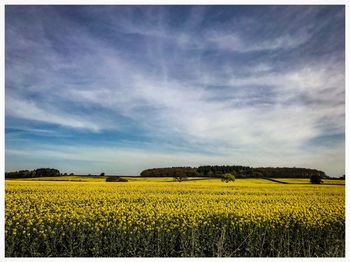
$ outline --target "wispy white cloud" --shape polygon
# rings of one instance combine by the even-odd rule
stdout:
[[[59,112],[55,113],[55,112],[51,110],[47,110],[36,105],[35,102],[18,99],[11,97],[7,97],[7,103],[11,105],[7,108],[6,114],[9,116],[27,119],[28,120],[32,120],[61,125],[74,128],[84,128],[89,129],[96,132],[100,130],[99,126],[91,121],[84,119],[84,117],[78,118],[80,117],[60,114]]]
[[[343,17],[323,19],[321,26],[316,12],[308,9],[300,14],[300,21],[284,21],[286,30],[282,30],[270,18],[252,17],[225,18],[203,27],[211,8],[193,9],[185,20],[174,23],[166,9],[139,9],[140,17],[135,16],[136,9],[128,7],[124,11],[118,10],[109,11],[105,8],[87,9],[82,13],[93,21],[89,24],[83,23],[85,18],[70,17],[55,10],[46,15],[31,16],[33,21],[29,27],[20,17],[9,22],[6,31],[7,44],[6,81],[6,117],[28,120],[96,133],[116,130],[126,135],[134,129],[146,136],[163,151],[145,151],[142,144],[136,151],[129,148],[91,148],[83,144],[74,149],[67,147],[39,150],[36,156],[86,161],[90,159],[110,163],[111,173],[114,158],[123,159],[126,170],[132,170],[132,158],[141,163],[138,168],[166,165],[175,165],[215,163],[236,163],[260,165],[293,165],[310,163],[310,167],[323,168],[322,159],[328,157],[338,163],[336,167],[327,169],[341,171],[342,147],[336,143],[326,149],[311,144],[316,138],[344,134],[344,107],[345,73],[341,50],[335,50],[328,46],[321,46],[317,32],[323,29],[325,35],[329,34],[332,20]],[[22,150],[9,147],[5,151],[12,156],[19,156]],[[173,151],[165,150],[169,144],[174,146]],[[278,21],[283,20],[278,14],[272,13]],[[258,35],[253,29],[265,30]],[[188,150],[199,152],[186,155]],[[261,28],[262,21],[267,24],[266,28]],[[75,155],[86,156],[81,159]],[[93,25],[99,25],[98,31]],[[208,157],[207,152],[214,153]],[[337,29],[340,36],[342,31]]]
[[[269,51],[279,49],[288,49],[295,48],[299,46],[307,41],[308,37],[307,35],[295,35],[293,36],[288,34],[284,35],[271,39],[256,39],[253,41],[250,40],[246,41],[239,35],[234,33],[224,32],[219,32],[215,31],[209,33],[206,37],[209,46],[213,46],[214,49],[222,49],[230,51],[243,52]]]

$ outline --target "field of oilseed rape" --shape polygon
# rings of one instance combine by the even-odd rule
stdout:
[[[345,185],[282,184],[261,179],[238,179],[233,183],[224,183],[219,180],[196,180],[181,182],[174,182],[170,180],[135,179],[125,183],[54,181],[32,181],[6,180],[5,185],[5,255],[9,257],[20,256],[129,257],[186,257],[195,256],[202,257],[223,256],[234,257],[279,256],[296,257],[303,256],[340,257],[345,256]]]

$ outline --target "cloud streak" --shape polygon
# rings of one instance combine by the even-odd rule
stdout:
[[[335,137],[343,137],[345,130],[344,8],[335,6],[313,7],[189,7],[64,7],[22,7],[8,6],[6,10],[6,107],[7,129],[15,128],[31,130],[45,129],[55,132],[70,132],[72,138],[63,142],[73,144],[76,149],[71,160],[82,161],[77,155],[84,155],[99,162],[103,154],[112,155],[116,151],[123,160],[118,165],[134,174],[140,170],[129,165],[134,161],[144,161],[143,167],[153,165],[174,165],[224,162],[233,164],[294,166],[298,163],[315,168],[325,168],[326,151],[333,152],[335,167],[326,167],[330,175],[341,175],[344,169],[344,140],[331,140]],[[6,152],[15,160],[24,161],[29,157],[7,134]],[[101,157],[85,154],[86,150],[98,150],[90,144],[96,139],[112,146],[101,148]],[[120,144],[120,136],[124,141],[135,142],[138,153],[129,154],[130,148],[116,149],[112,145]],[[46,163],[45,150],[35,155],[38,163]],[[52,138],[43,135],[42,140],[51,150]],[[69,148],[63,146],[61,154],[55,156],[61,158]],[[95,168],[93,163],[79,172],[88,173],[88,168]],[[26,140],[35,147],[35,141],[26,135]],[[149,155],[146,161],[143,155],[146,151]],[[282,158],[274,163],[275,157]],[[160,157],[165,153],[170,157]],[[154,146],[149,149],[145,144]]]

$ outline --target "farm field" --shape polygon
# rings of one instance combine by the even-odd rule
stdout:
[[[107,176],[93,176],[79,175],[75,175],[73,176],[68,176],[46,177],[24,178],[14,178],[6,179],[9,181],[52,181],[85,182],[105,182]],[[170,177],[141,177],[133,176],[135,177],[130,176],[124,177],[123,176],[120,178],[124,178],[128,180],[128,182],[174,182],[174,178]],[[190,177],[185,180],[188,181],[197,181],[202,180],[203,182],[218,181],[220,180],[218,178],[202,177]]]
[[[306,178],[277,178],[274,180],[284,182],[291,184],[310,184],[310,179]],[[345,180],[338,180],[326,179],[322,179],[323,183],[321,184],[326,185],[345,185]]]
[[[42,181],[47,178],[5,180],[5,253],[7,257],[21,256],[128,257],[218,257],[254,257],[259,256],[316,257],[345,257],[345,187],[325,183],[321,185],[303,184],[288,178],[288,185],[262,179],[238,179],[233,183],[224,183],[217,179],[196,178],[183,182],[173,182],[173,178],[130,178],[128,183],[106,183],[103,177],[63,177],[67,180],[74,178],[78,181]]]

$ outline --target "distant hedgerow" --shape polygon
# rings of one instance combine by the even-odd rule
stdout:
[[[106,178],[106,182],[128,182],[128,180],[123,178],[117,177],[119,176],[115,176],[113,177],[108,177]]]

